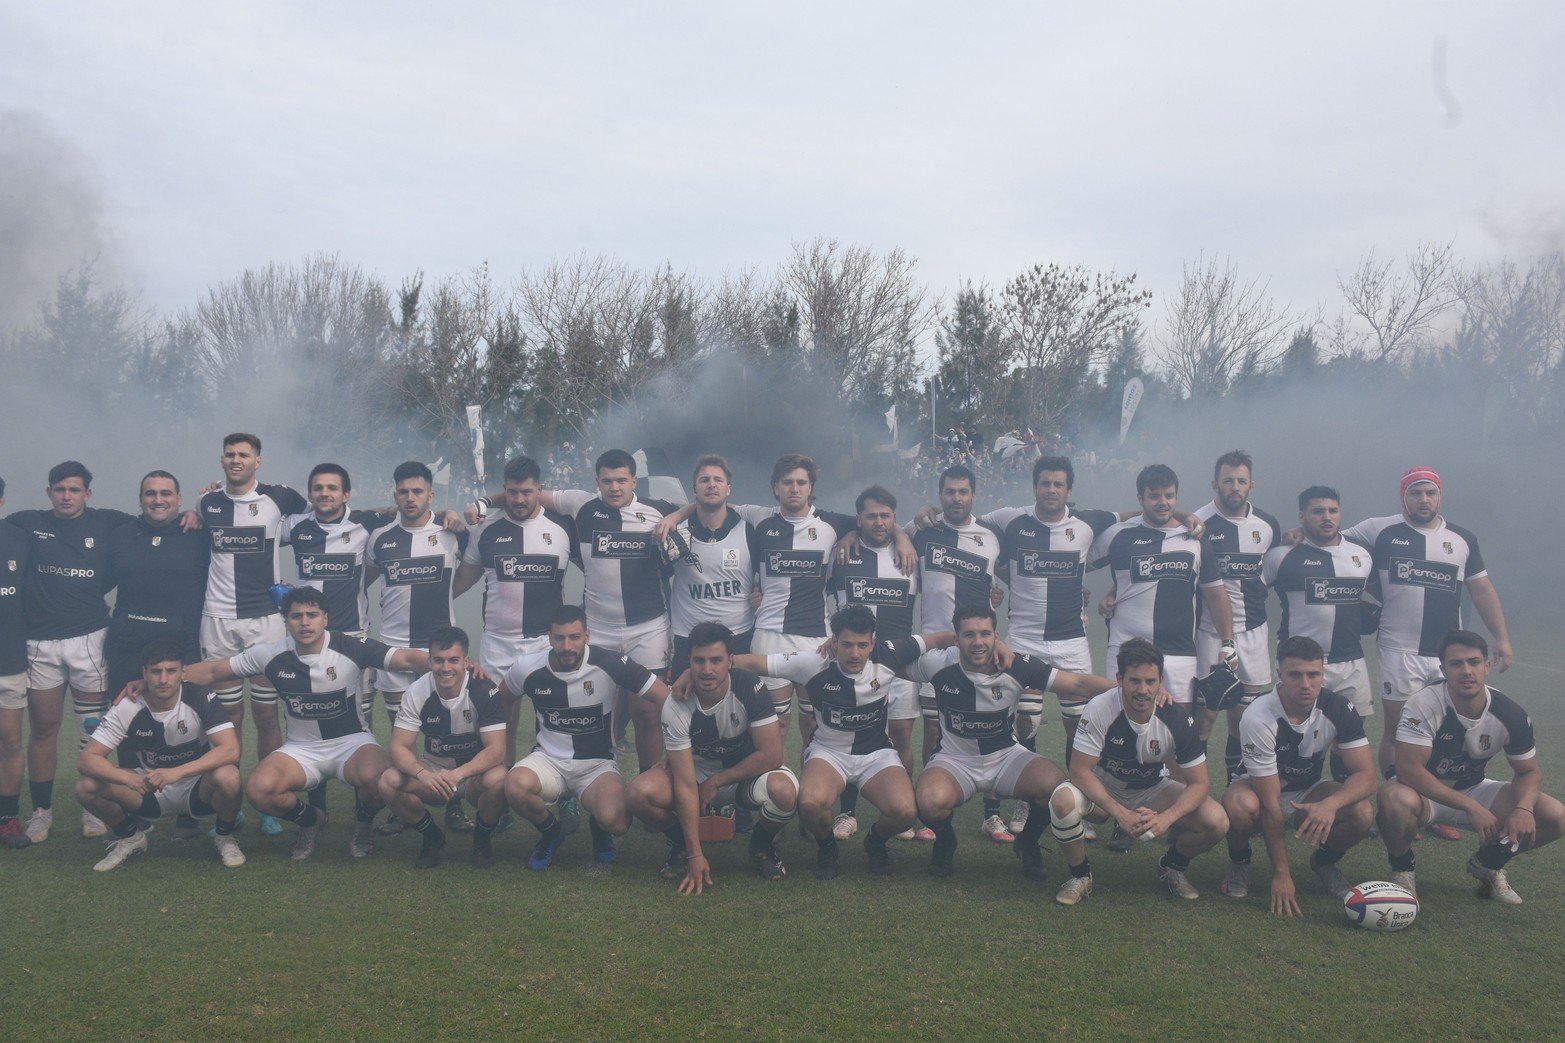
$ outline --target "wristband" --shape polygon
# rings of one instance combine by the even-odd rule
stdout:
[[[1519,806],[1517,806],[1514,810],[1518,811],[1522,811],[1527,813],[1536,817],[1533,809]]]

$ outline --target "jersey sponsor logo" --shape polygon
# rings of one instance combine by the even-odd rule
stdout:
[[[934,570],[972,579],[979,579],[987,576],[986,562],[982,558],[962,551],[937,545],[932,545],[927,548],[925,559],[926,566]]]
[[[1195,562],[1192,554],[1177,552],[1132,556],[1130,563],[1130,579],[1132,583],[1143,583],[1169,580],[1193,582],[1195,578]]]
[[[433,756],[458,758],[470,751],[475,751],[482,744],[474,734],[458,736],[454,735],[442,736],[425,732],[425,748],[427,753]]]
[[[1146,546],[1151,545],[1154,541],[1149,538],[1139,538],[1132,541],[1132,546]]]
[[[495,556],[494,563],[496,576],[502,582],[546,582],[555,579],[559,563],[555,557],[543,555],[510,554]]]
[[[1074,552],[1022,551],[1017,560],[1018,570],[1021,575],[1043,579],[1057,579],[1078,578],[1083,575],[1084,568],[1081,556]]]
[[[1364,583],[1364,579],[1323,577],[1308,579],[1304,585],[1306,604],[1340,605],[1357,603],[1361,600]]]
[[[266,549],[266,531],[264,527],[254,526],[235,527],[227,526],[214,526],[209,528],[213,551],[217,553],[242,554],[257,554],[264,553]]]
[[[780,578],[820,577],[824,571],[824,552],[803,550],[776,550],[767,552],[766,562],[768,575]]]
[[[1262,569],[1263,557],[1257,554],[1227,553],[1218,556],[1217,563],[1219,574],[1225,579],[1246,579],[1259,578]]]
[[[514,537],[510,535],[502,535],[494,538],[493,543],[497,544],[506,543],[510,543],[514,541]]]
[[[343,716],[352,712],[345,688],[325,693],[291,694],[279,694],[287,708],[289,715],[304,720],[321,720]]]
[[[740,735],[733,738],[710,740],[693,745],[695,755],[705,760],[722,761],[741,751],[746,751],[750,744],[749,735]]]
[[[149,725],[144,727],[137,727],[132,734],[134,738],[151,740],[155,737],[155,730]]]
[[[353,577],[356,573],[357,556],[349,554],[302,554],[297,557],[298,568],[301,578],[308,580],[315,579],[341,579]]]
[[[687,591],[692,600],[711,600],[737,598],[746,596],[744,584],[739,581],[730,580],[713,583],[687,583]]]
[[[441,582],[445,570],[443,558],[435,556],[389,559],[381,563],[387,584],[392,585],[414,585]]]
[[[596,558],[619,559],[646,558],[650,552],[650,534],[644,533],[598,532],[593,534],[592,556]]]
[[[1389,575],[1392,583],[1405,586],[1415,586],[1452,593],[1459,591],[1458,568],[1453,565],[1407,558],[1392,558],[1389,564]]]
[[[945,723],[951,733],[960,737],[977,739],[996,737],[1009,733],[1013,725],[1009,714],[1005,712],[959,711],[947,711],[945,715]]]
[[[826,726],[845,731],[866,731],[885,727],[886,711],[885,699],[880,699],[871,704],[851,707],[833,706],[822,707],[823,722]]]
[[[567,734],[592,734],[604,730],[607,726],[607,719],[600,710],[589,708],[574,708],[540,707],[538,713],[542,726],[556,732]]]
[[[0,597],[13,597],[17,596],[19,592],[19,588],[15,586],[10,586],[6,587],[0,587]]]
[[[95,570],[91,569],[66,567],[43,563],[39,563],[37,567],[38,573],[44,575],[52,575],[64,578],[77,578],[90,579],[96,576]]]
[[[722,567],[727,568],[735,568],[739,567],[740,561],[739,549],[730,547],[724,549],[722,557]]]
[[[894,581],[878,580],[861,577],[850,577],[847,582],[846,588],[850,602],[859,604],[901,607],[906,605],[912,600],[909,585],[905,581],[899,584]]]

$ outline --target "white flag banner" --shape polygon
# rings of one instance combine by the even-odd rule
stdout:
[[[894,402],[885,414],[885,418],[890,434],[890,442],[894,445],[898,439],[898,426],[896,414],[896,406]]]
[[[1123,393],[1119,439],[1120,444],[1124,443],[1131,425],[1135,413],[1144,394],[1144,384],[1140,377],[1133,377],[1126,385]]]
[[[475,481],[482,482],[486,477],[484,436],[482,426],[481,405],[468,405],[465,410],[471,439]]]

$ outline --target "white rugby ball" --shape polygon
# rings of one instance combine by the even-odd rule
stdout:
[[[1355,925],[1382,931],[1397,931],[1405,929],[1414,922],[1419,908],[1418,899],[1405,889],[1390,881],[1368,881],[1360,884],[1350,890],[1343,900],[1344,911],[1348,920]]]

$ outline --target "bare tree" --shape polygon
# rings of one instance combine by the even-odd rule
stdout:
[[[1262,281],[1242,282],[1231,260],[1201,257],[1185,265],[1178,291],[1172,296],[1159,331],[1160,354],[1171,384],[1187,397],[1219,396],[1225,393],[1240,374],[1254,375],[1268,371],[1285,352],[1289,332],[1298,321],[1270,298]]]
[[[1371,249],[1349,279],[1338,278],[1338,285],[1350,310],[1365,323],[1373,339],[1373,358],[1377,361],[1389,360],[1402,350],[1416,346],[1453,302],[1451,279],[1453,268],[1451,244],[1424,243],[1403,259],[1400,270],[1393,260],[1379,260]]]
[[[1557,394],[1565,385],[1565,254],[1557,251],[1542,256],[1525,269],[1508,260],[1489,266],[1459,271],[1452,283],[1463,310],[1456,343],[1456,355],[1472,372],[1485,374],[1506,384],[1512,400],[1534,420],[1556,421],[1559,412]]]

